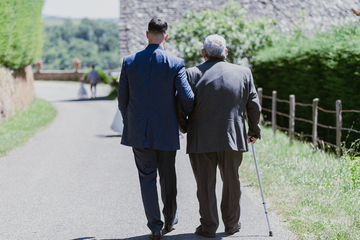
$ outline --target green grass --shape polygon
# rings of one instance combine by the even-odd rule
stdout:
[[[4,156],[12,150],[22,145],[28,141],[34,134],[41,130],[54,119],[57,114],[56,109],[49,103],[43,100],[35,99],[27,109],[18,113],[10,119],[0,123],[0,157]]]
[[[265,197],[272,202],[270,210],[280,214],[288,224],[290,230],[297,235],[299,239],[360,239],[360,162],[358,158],[347,155],[340,159],[322,151],[314,151],[309,144],[295,141],[291,146],[288,138],[283,132],[277,132],[275,138],[270,128],[263,128],[262,139],[255,144],[255,149],[260,171]],[[246,184],[254,186],[258,189],[258,182],[252,153],[246,153],[239,174]]]

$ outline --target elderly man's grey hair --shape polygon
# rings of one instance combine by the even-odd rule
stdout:
[[[205,54],[208,59],[225,59],[226,57],[226,42],[225,40],[222,36],[215,34],[213,35],[209,35],[205,40],[203,48],[205,50]]]

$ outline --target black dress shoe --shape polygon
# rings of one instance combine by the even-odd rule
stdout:
[[[176,217],[172,223],[170,224],[165,223],[165,225],[164,229],[166,232],[170,232],[175,229],[174,226],[175,225],[178,223],[178,218],[176,215]]]
[[[200,226],[196,228],[196,230],[195,234],[209,238],[215,238],[215,233],[213,233],[207,232],[203,230],[201,224]]]
[[[241,228],[241,223],[238,223],[236,226],[231,228],[227,227],[225,229],[225,233],[230,234],[228,235],[233,235],[234,233],[239,232],[239,231]]]
[[[173,224],[165,224],[164,230],[167,232],[172,232],[170,231],[175,230],[174,225],[176,224],[171,225]]]
[[[152,231],[149,236],[151,239],[156,240],[160,240],[160,239],[162,235],[161,236],[161,231],[154,231],[156,232]]]

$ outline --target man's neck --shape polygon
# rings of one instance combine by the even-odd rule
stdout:
[[[149,41],[148,45],[149,44],[156,44],[162,46],[164,48],[165,41],[160,42],[158,41]]]
[[[163,47],[164,49],[164,45],[167,39],[167,34],[163,35],[165,34],[155,34],[147,32],[148,43],[151,44],[157,44]]]

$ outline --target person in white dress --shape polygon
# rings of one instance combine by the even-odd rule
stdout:
[[[86,99],[88,98],[86,89],[84,88],[84,84],[85,84],[83,80],[80,80],[80,88],[78,92],[78,97],[81,99]]]

